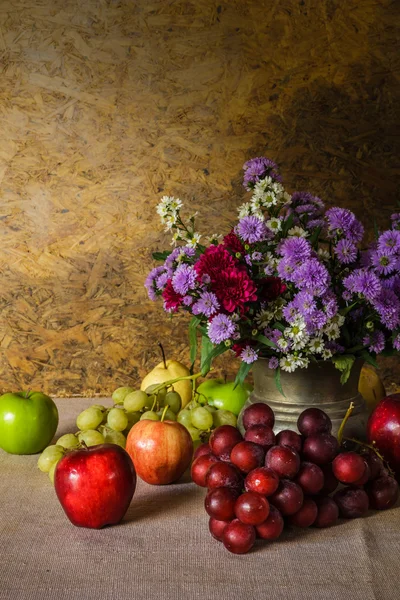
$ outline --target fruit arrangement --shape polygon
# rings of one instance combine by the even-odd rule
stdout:
[[[257,538],[270,541],[279,537],[285,525],[324,528],[335,524],[339,517],[356,518],[364,516],[369,508],[384,510],[393,506],[398,498],[399,490],[398,484],[374,448],[360,443],[355,444],[359,451],[341,446],[341,430],[337,439],[331,435],[332,424],[327,414],[317,408],[308,408],[298,417],[298,432],[286,430],[274,435],[274,413],[267,404],[257,403],[248,407],[243,413],[244,436],[232,425],[224,425],[214,430],[208,442],[197,448],[191,468],[192,479],[198,485],[206,488],[205,509],[209,517],[209,529],[212,536],[223,544],[231,553],[244,554],[252,548]]]

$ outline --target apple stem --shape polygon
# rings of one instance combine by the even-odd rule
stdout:
[[[169,405],[166,405],[163,411],[161,418],[161,422],[163,422],[164,421],[165,415],[169,407]]]
[[[349,407],[343,419],[338,431],[337,438],[339,445],[341,445],[343,437],[343,434],[344,428],[347,422],[353,411],[355,406],[353,402],[351,402]]]
[[[31,391],[30,389],[28,390],[27,390],[25,394],[25,397],[27,400]]]
[[[164,365],[164,367],[167,371],[167,367],[165,354],[163,346],[161,343],[158,343],[159,346],[161,350],[163,363]]]

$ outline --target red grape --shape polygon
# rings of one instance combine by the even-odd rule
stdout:
[[[216,428],[212,433],[209,440],[209,443],[212,453],[218,457],[224,457],[224,455],[229,455],[232,449],[237,443],[243,439],[237,428],[230,425],[223,425]]]
[[[369,465],[365,459],[363,458],[365,464],[365,468],[363,476],[360,479],[353,483],[353,486],[363,486],[369,481],[371,474],[371,470]]]
[[[255,492],[245,492],[237,498],[234,509],[236,517],[243,523],[250,525],[258,525],[265,521],[269,513],[269,504],[265,497]]]
[[[222,540],[225,547],[231,552],[237,554],[243,554],[249,551],[254,545],[256,538],[255,530],[253,526],[244,524],[237,519],[234,519],[228,524],[223,533]]]
[[[368,496],[364,490],[347,487],[335,492],[334,499],[339,508],[340,515],[345,518],[358,518],[364,516],[368,510],[369,506],[369,501]]]
[[[323,487],[320,491],[321,494],[327,495],[333,492],[337,487],[339,483],[335,476],[333,474],[332,467],[332,463],[328,463],[328,464],[319,466],[323,472],[324,476],[324,483]]]
[[[310,527],[315,521],[317,517],[318,511],[317,505],[314,500],[308,497],[305,497],[302,506],[298,512],[288,517],[288,522],[292,525],[303,528]]]
[[[206,478],[207,473],[210,467],[215,463],[219,462],[218,458],[211,454],[203,454],[196,458],[193,462],[191,468],[191,477],[194,482],[198,485],[203,487],[207,487]]]
[[[242,472],[247,473],[254,469],[263,465],[265,458],[265,452],[262,446],[249,441],[242,441],[235,445],[231,452],[230,457],[231,462],[241,470]]]
[[[278,488],[275,493],[270,496],[269,499],[270,503],[274,505],[284,516],[287,516],[296,513],[302,506],[304,497],[303,492],[300,486],[292,481],[285,479],[281,480]]]
[[[223,532],[228,524],[229,524],[229,521],[224,521],[218,520],[212,517],[210,517],[209,522],[209,530],[212,536],[219,541],[222,541],[222,536]]]
[[[246,476],[244,484],[245,490],[254,492],[269,496],[275,492],[279,484],[279,478],[275,471],[266,467],[260,467],[253,470]]]
[[[273,540],[279,537],[283,531],[284,525],[284,521],[282,516],[278,509],[274,506],[270,504],[270,510],[269,514],[267,518],[264,522],[257,526],[256,525],[256,530],[259,537],[266,540]]]
[[[299,432],[306,437],[322,433],[330,433],[332,429],[332,424],[331,420],[327,414],[318,408],[308,408],[302,412],[298,418],[297,425]]]
[[[306,460],[314,463],[318,465],[323,465],[332,461],[338,452],[339,446],[337,439],[333,436],[326,433],[313,435],[306,438],[303,445],[303,456]]]
[[[264,425],[253,425],[247,429],[243,438],[247,441],[251,441],[260,445],[265,449],[269,448],[275,444],[275,435],[271,427]]]
[[[337,522],[339,515],[339,509],[336,503],[333,499],[328,496],[318,496],[314,498],[317,505],[318,513],[313,525],[319,528],[324,528],[329,527],[333,525]]]
[[[322,469],[318,466],[313,463],[309,462],[301,462],[299,470],[294,480],[297,484],[301,486],[305,494],[315,494],[321,491],[324,484],[324,475]]]
[[[370,476],[370,480],[373,480],[380,476],[381,472],[383,468],[383,463],[374,450],[369,449],[363,456],[370,468],[371,473]]]
[[[235,518],[235,514],[234,509],[236,500],[238,495],[235,491],[230,488],[221,487],[216,489],[209,490],[205,498],[205,508],[208,515],[218,520],[228,521]]]
[[[332,467],[333,473],[340,482],[350,484],[355,482],[362,478],[366,468],[366,464],[362,456],[354,452],[345,452],[340,454],[333,460]]]
[[[371,508],[379,510],[385,510],[391,508],[396,502],[399,495],[399,486],[396,480],[392,477],[386,475],[378,478],[370,482],[366,489],[370,502]]]
[[[213,489],[221,487],[229,487],[240,492],[243,486],[243,477],[237,468],[232,464],[224,462],[217,462],[209,467],[209,469],[206,475],[206,485],[209,489]]]
[[[280,478],[286,477],[291,478],[295,476],[299,469],[300,463],[300,458],[297,452],[288,446],[274,446],[268,450],[265,459],[265,466],[274,470]]]
[[[275,420],[274,414],[271,408],[267,404],[263,403],[254,403],[245,409],[243,416],[243,426],[246,431],[249,428],[254,425],[266,425],[273,428]]]
[[[287,429],[285,430],[281,430],[276,437],[276,444],[281,445],[288,446],[294,449],[296,452],[300,453],[302,448],[302,439],[300,435],[294,431]]]
[[[204,443],[200,444],[194,452],[193,456],[193,460],[194,460],[200,456],[210,454],[212,453],[209,445],[207,441]]]

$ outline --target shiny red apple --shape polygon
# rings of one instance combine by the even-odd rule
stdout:
[[[129,506],[136,487],[136,474],[132,461],[126,451],[116,444],[102,444],[96,446],[70,451],[59,461],[55,470],[54,484],[57,496],[69,520],[76,526],[98,529],[107,525],[117,524],[124,516]]]
[[[178,422],[166,420],[162,421],[142,420],[135,424],[130,431],[127,438],[126,449],[132,459],[138,476],[146,482],[155,485],[168,484],[178,480],[183,474],[191,462],[193,453],[193,443],[190,435],[186,428]]]
[[[381,400],[376,407],[370,416],[367,425],[367,437],[370,444],[375,443],[377,449],[388,463],[395,473],[397,478],[400,479],[400,394],[393,394]]]

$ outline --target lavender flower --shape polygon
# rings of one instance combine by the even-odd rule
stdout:
[[[268,366],[270,369],[274,369],[278,368],[279,364],[279,359],[276,357],[272,357],[269,361]]]
[[[211,292],[204,292],[200,295],[200,299],[193,305],[192,309],[192,313],[195,315],[203,314],[207,317],[211,317],[213,315],[218,311],[219,307],[219,303],[215,294]]]
[[[251,243],[259,242],[265,239],[266,233],[266,228],[264,222],[255,216],[247,216],[240,220],[237,226],[237,232],[240,237],[246,242]]]
[[[197,274],[193,267],[186,264],[180,264],[176,270],[172,278],[172,285],[176,293],[183,295],[186,295],[188,291],[195,288],[197,283]]]
[[[330,282],[330,277],[326,267],[319,262],[317,258],[311,258],[303,263],[294,273],[293,282],[302,290],[304,290],[315,296],[320,296],[325,292]]]
[[[336,255],[337,255],[339,262],[345,264],[349,264],[355,261],[357,257],[357,248],[353,242],[343,237],[337,244],[334,249]]]
[[[208,335],[212,343],[218,344],[232,337],[236,331],[236,326],[230,318],[224,314],[218,314],[209,322],[208,329]]]
[[[363,344],[368,347],[369,351],[378,354],[382,352],[385,347],[385,334],[381,331],[377,330],[363,338]]]
[[[285,239],[280,245],[279,248],[279,252],[287,261],[290,265],[295,266],[299,265],[306,260],[311,257],[312,247],[308,241],[301,237],[293,237]]]
[[[250,347],[252,346],[247,345],[242,351],[240,355],[240,358],[241,356],[243,362],[250,364],[254,363],[258,358],[258,352],[252,348]]]
[[[272,180],[280,182],[283,180],[277,171],[278,167],[276,163],[269,159],[264,157],[256,157],[246,162],[243,166],[244,172],[245,170],[243,184],[246,189],[250,189],[256,183],[268,175]]]
[[[381,284],[379,278],[373,273],[365,269],[357,269],[343,280],[344,287],[351,292],[362,294],[369,300],[373,299],[381,292]]]

